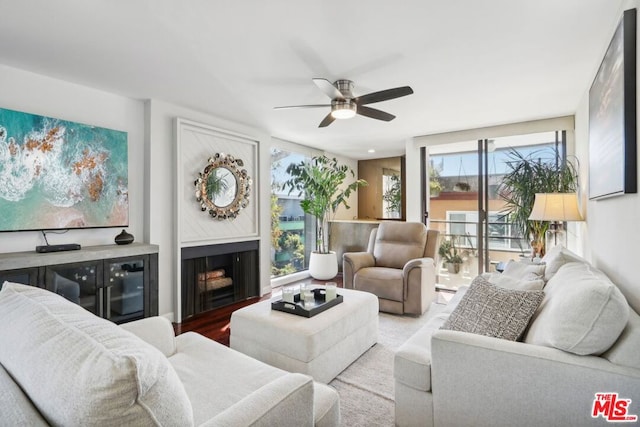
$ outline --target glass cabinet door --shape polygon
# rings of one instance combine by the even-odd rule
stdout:
[[[142,258],[125,259],[115,260],[106,263],[105,294],[105,302],[106,304],[104,317],[115,322],[144,317],[145,264],[145,260]]]
[[[45,267],[45,283],[47,289],[56,293],[79,305],[98,316],[102,316],[102,295],[100,289],[101,285],[102,261],[87,262],[49,266]]]
[[[37,266],[32,268],[18,269],[14,270],[0,271],[0,289],[2,289],[2,284],[6,281],[28,285],[34,286],[38,286],[38,270]]]

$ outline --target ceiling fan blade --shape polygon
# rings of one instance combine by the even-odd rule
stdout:
[[[284,106],[274,107],[274,109],[286,109],[305,108],[314,108],[327,107],[331,107],[331,104],[312,104],[310,105],[304,105]]]
[[[322,121],[319,125],[318,127],[326,127],[332,123],[335,119],[330,112]]]
[[[344,97],[340,91],[329,81],[323,78],[313,78],[313,81],[319,89],[323,91],[329,98],[334,99],[344,99]]]
[[[371,118],[385,121],[389,121],[393,120],[396,116],[380,110],[364,106],[357,106],[357,114],[359,114]]]
[[[397,98],[413,94],[412,88],[408,86],[404,86],[371,93],[355,98],[355,101],[358,106],[366,104],[375,103]]]

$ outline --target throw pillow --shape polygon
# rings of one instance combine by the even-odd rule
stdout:
[[[565,263],[546,285],[544,299],[533,319],[525,338],[526,343],[552,347],[579,355],[598,355],[609,349],[616,341],[627,324],[629,316],[629,306],[620,290],[611,282],[605,274],[588,264],[580,262]]]
[[[546,264],[546,267],[544,271],[544,279],[546,283],[553,277],[564,264],[571,262],[578,262],[587,263],[587,261],[564,247],[560,245],[553,247],[542,259],[542,262]]]
[[[533,274],[539,276],[543,276],[545,271],[545,263],[535,263],[524,261],[520,261],[510,260],[505,267],[502,273],[503,276],[508,276],[518,278],[522,277],[529,274]]]
[[[518,278],[507,275],[499,274],[495,278],[494,280],[490,280],[492,283],[503,288],[521,290],[542,290],[545,283],[542,276],[532,273],[528,273]]]
[[[505,267],[504,271],[493,280],[491,282],[499,286],[511,289],[526,290],[541,290],[544,286],[543,276],[545,271],[545,264],[541,263],[534,263],[524,260],[518,261],[510,260]]]
[[[474,281],[442,327],[440,328],[472,333],[514,341],[518,339],[526,329],[531,318],[544,296],[544,291],[527,291],[507,289],[494,285],[479,275]]]
[[[479,283],[483,283],[487,282],[495,284],[493,281],[493,276],[494,275],[485,273],[477,276],[473,279],[469,286],[470,287],[472,287]]]

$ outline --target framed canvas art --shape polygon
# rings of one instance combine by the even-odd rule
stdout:
[[[625,11],[616,30],[600,66],[589,92],[589,198],[593,200],[637,192],[636,123],[636,8]]]
[[[114,227],[128,227],[129,214],[128,189],[128,156],[127,133],[120,131],[22,112],[0,108],[0,231],[14,231]]]

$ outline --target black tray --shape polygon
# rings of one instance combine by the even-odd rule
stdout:
[[[304,304],[299,293],[294,295],[294,303],[286,302],[282,300],[272,302],[272,309],[289,313],[309,318],[314,316],[334,306],[343,302],[343,295],[337,295],[335,299],[327,302],[325,298],[324,289],[314,289],[314,303],[307,305]]]

